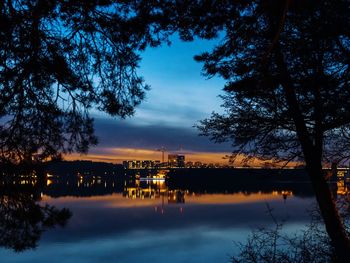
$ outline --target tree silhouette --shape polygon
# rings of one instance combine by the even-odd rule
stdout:
[[[124,117],[132,114],[134,107],[140,103],[148,87],[136,73],[137,64],[139,60],[138,51],[144,49],[146,45],[156,45],[162,36],[150,30],[144,20],[141,7],[135,11],[139,4],[122,1],[83,1],[7,0],[0,3],[0,160],[17,162],[32,159],[34,154],[41,158],[58,155],[62,152],[86,152],[89,146],[98,143],[93,133],[93,120],[89,115],[89,111],[92,107],[114,116]]]
[[[2,193],[0,197],[0,246],[13,249],[17,252],[36,247],[42,233],[48,229],[58,226],[65,226],[68,220],[71,216],[71,212],[67,209],[58,209],[49,205],[42,206],[36,203],[36,199],[32,193],[26,192],[8,192]]]
[[[349,26],[350,4],[346,1],[287,1],[243,1],[231,5],[223,15],[232,14],[224,25],[224,36],[221,43],[210,53],[205,53],[195,58],[204,63],[204,69],[208,77],[218,74],[227,80],[223,107],[227,111],[223,114],[213,113],[212,118],[202,121],[200,128],[201,132],[218,142],[231,141],[237,152],[262,158],[283,160],[304,159],[327,230],[337,253],[339,262],[350,262],[350,243],[335,205],[333,197],[322,171],[322,162],[327,161],[338,161],[349,156],[350,117],[348,107],[350,100],[349,78],[350,38]]]
[[[350,98],[349,82],[350,4],[346,1],[253,0],[227,1],[191,1],[175,0],[153,1],[140,0],[130,1],[79,1],[9,0],[0,2],[0,115],[1,119],[0,136],[1,155],[4,159],[17,160],[30,159],[35,152],[44,157],[67,151],[86,151],[89,145],[96,143],[88,111],[92,106],[113,115],[125,116],[131,114],[134,108],[141,100],[147,87],[135,71],[139,58],[137,53],[148,45],[155,46],[166,40],[168,35],[178,32],[181,39],[189,41],[197,37],[208,39],[219,38],[217,47],[211,52],[195,57],[204,63],[204,72],[210,77],[218,74],[227,80],[225,100],[226,115],[214,114],[211,119],[203,121],[202,132],[217,141],[230,140],[238,151],[265,158],[288,159],[299,157],[304,159],[328,233],[336,250],[339,262],[350,262],[350,244],[322,170],[322,161],[349,156],[349,141],[350,115],[348,109]]]

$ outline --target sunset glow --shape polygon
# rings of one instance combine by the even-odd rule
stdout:
[[[145,149],[135,148],[103,148],[99,147],[97,151],[92,150],[89,154],[85,155],[77,154],[77,153],[66,155],[65,154],[64,159],[69,161],[76,160],[87,160],[99,162],[121,163],[125,160],[162,160],[162,153],[156,150]],[[222,164],[229,164],[229,158],[227,157],[232,154],[229,152],[206,152],[178,151],[179,154],[184,154],[186,158],[186,162],[216,163]],[[273,162],[266,160],[261,160],[256,158],[252,158],[248,163],[249,166],[254,167],[262,167],[267,164],[271,164]],[[235,166],[241,166],[245,164],[245,155],[238,155],[233,164]],[[301,164],[296,162],[291,162],[287,164],[287,167],[292,167]],[[165,152],[165,161],[167,161],[167,155],[170,152]],[[277,167],[285,164],[280,162],[279,164],[275,164]]]
[[[63,204],[67,205],[72,204],[78,202],[80,206],[85,204],[92,205],[97,205],[102,204],[107,207],[124,208],[139,207],[143,207],[159,205],[162,201],[162,197],[158,198],[150,199],[136,199],[126,198],[121,194],[112,194],[114,195],[102,196],[95,196],[81,200],[74,197],[65,197],[58,200],[52,199],[51,197],[45,196],[42,197],[42,202],[46,202],[55,203],[56,205]],[[192,205],[221,204],[238,204],[247,203],[262,202],[266,202],[274,200],[282,200],[282,195],[274,193],[253,193],[248,195],[243,193],[229,194],[207,194],[203,195],[193,194],[190,193],[185,195],[186,203],[187,205],[194,204]]]
[[[101,162],[105,162],[120,163],[124,160],[162,160],[162,153],[158,151],[154,150],[133,148],[100,148],[98,153],[94,153],[93,151],[87,155],[74,154],[66,155],[65,158],[67,160],[88,160]],[[227,164],[229,159],[223,157],[231,154],[228,152],[214,152],[216,153],[208,152],[183,152],[186,157],[186,161],[190,161],[194,162],[198,161],[206,163],[216,163]]]

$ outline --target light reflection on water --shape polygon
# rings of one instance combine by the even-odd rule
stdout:
[[[58,208],[69,208],[73,214],[66,227],[51,229],[43,233],[37,249],[16,253],[8,249],[0,248],[0,256],[2,262],[58,262],[200,262],[228,262],[235,249],[233,241],[244,242],[251,230],[257,227],[269,225],[273,222],[267,212],[267,203],[273,210],[274,216],[281,220],[285,221],[285,231],[299,230],[310,221],[307,210],[311,209],[314,199],[311,194],[307,195],[295,195],[291,187],[280,188],[272,191],[247,191],[243,189],[238,191],[206,192],[205,190],[198,192],[182,189],[168,189],[163,182],[144,182],[134,181],[124,183],[120,190],[105,194],[92,194],[96,189],[89,191],[85,189],[75,189],[60,196],[59,185],[51,182],[43,192],[40,203],[44,204],[48,203]],[[102,181],[101,186],[108,187]]]

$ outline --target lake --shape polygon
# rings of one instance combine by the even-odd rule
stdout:
[[[274,227],[273,220],[267,210],[272,209],[272,213],[279,221],[284,222],[284,231],[293,233],[301,229],[310,222],[309,211],[314,208],[315,202],[310,185],[306,183],[274,183],[262,184],[259,191],[259,182],[250,182],[250,184],[231,187],[223,183],[221,188],[211,189],[207,191],[205,185],[194,191],[192,186],[177,188],[173,184],[171,188],[162,180],[138,180],[128,179],[108,180],[97,177],[88,181],[62,181],[48,179],[44,187],[30,187],[29,182],[16,182],[21,186],[14,188],[27,197],[16,200],[17,193],[9,194],[9,190],[2,195],[1,208],[1,242],[0,254],[1,262],[48,262],[53,263],[72,262],[126,262],[130,263],[143,262],[229,262],[231,256],[237,252],[236,242],[245,242],[252,230],[261,227]],[[63,227],[55,221],[33,216],[30,210],[45,207],[45,205],[55,210],[69,209],[71,216]],[[16,241],[21,244],[20,250]],[[255,185],[253,190],[249,185]]]

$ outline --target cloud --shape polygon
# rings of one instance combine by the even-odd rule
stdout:
[[[232,149],[229,143],[220,144],[216,144],[210,141],[207,137],[199,136],[197,130],[192,127],[185,128],[181,127],[171,127],[160,124],[161,125],[137,125],[137,123],[123,120],[116,120],[104,118],[97,118],[95,121],[96,134],[99,138],[100,142],[97,148],[124,148],[128,149],[132,148],[137,149],[144,149],[153,150],[164,147],[170,151],[201,152],[209,152],[214,153],[231,152]],[[92,149],[92,153],[98,151],[98,149]]]
[[[134,121],[126,120],[118,120],[110,118],[95,118],[95,124],[96,134],[99,138],[100,142],[97,146],[91,148],[88,155],[71,154],[64,157],[68,160],[89,160],[101,162],[105,162],[120,163],[125,160],[162,160],[162,153],[157,150],[163,147],[166,149],[165,161],[167,158],[167,154],[171,153],[184,154],[186,157],[186,161],[199,161],[205,163],[215,163],[228,164],[227,155],[231,155],[234,149],[229,143],[216,144],[210,141],[207,137],[199,136],[197,130],[192,127],[187,128],[181,127],[171,127],[164,125],[138,125]],[[251,166],[263,166],[269,161],[253,158],[247,163]],[[240,154],[235,160],[234,165],[239,166],[243,165],[246,156]],[[287,166],[294,166],[300,163],[291,162]],[[285,163],[275,164],[282,165]]]
[[[128,148],[118,148],[101,147],[92,149],[88,155],[72,154],[65,156],[65,160],[88,160],[100,162],[105,162],[120,163],[125,160],[161,160],[162,157],[160,152],[155,149]],[[179,151],[175,151],[177,153],[185,154],[186,161],[194,161],[192,162],[200,161],[206,163],[228,163],[228,160],[222,158],[226,155],[230,153],[226,152],[201,152]],[[167,161],[167,154],[170,152],[167,152],[165,158]]]

